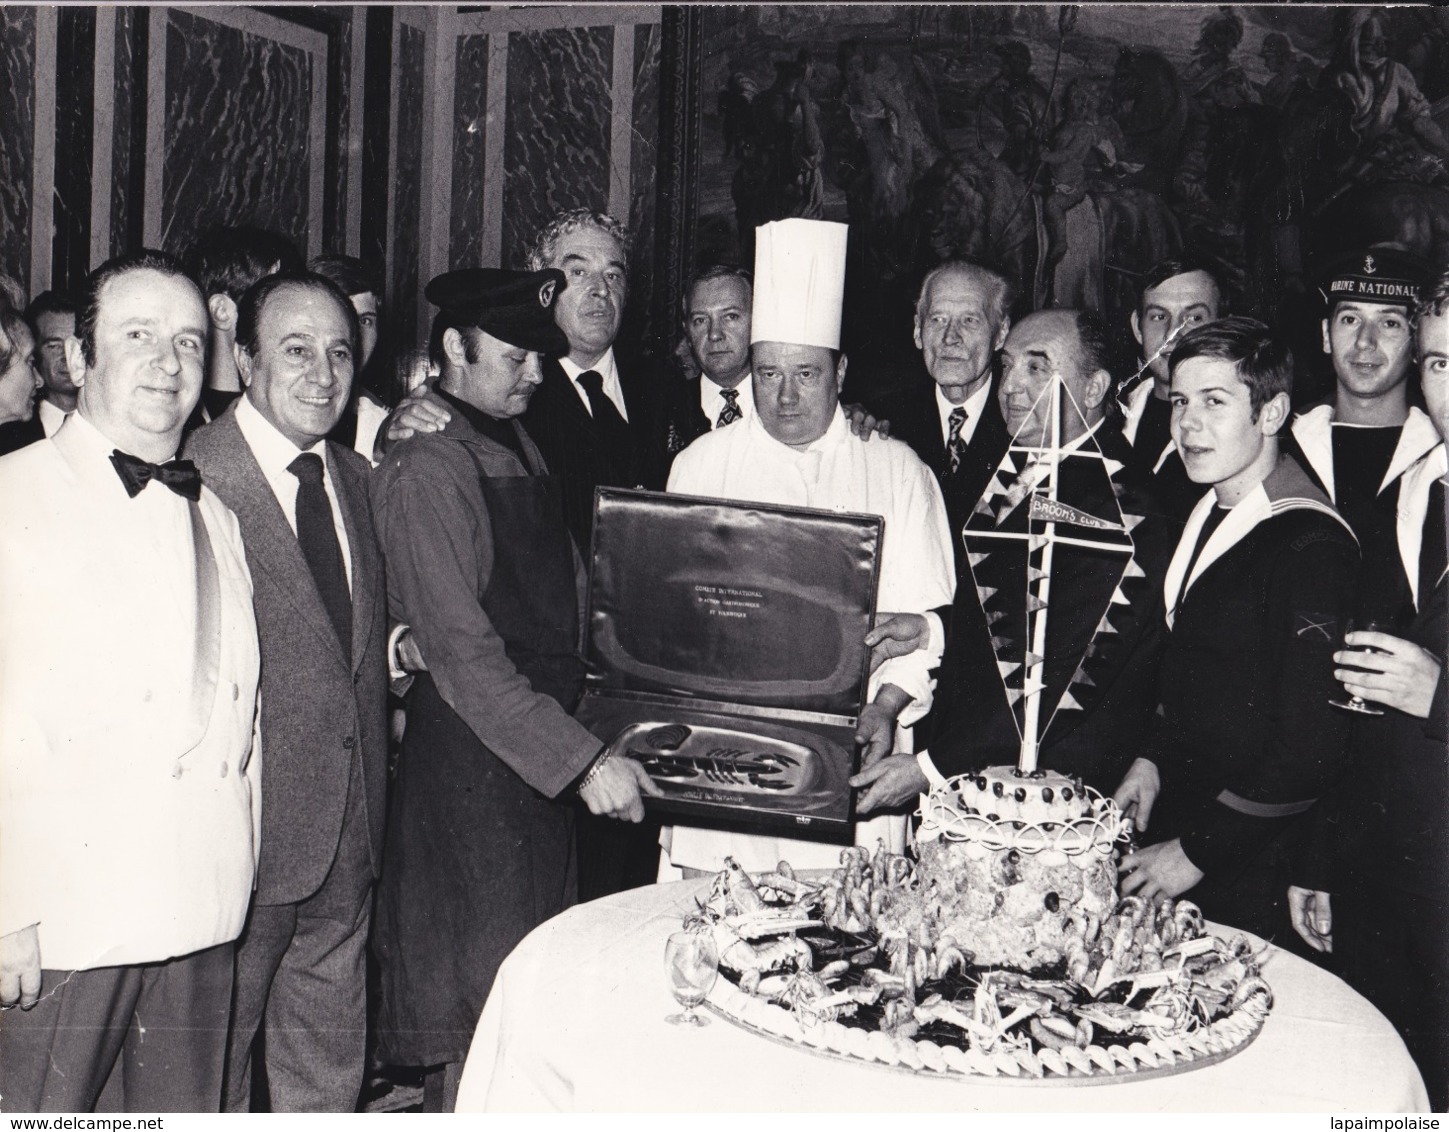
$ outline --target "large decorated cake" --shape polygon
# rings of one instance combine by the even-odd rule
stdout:
[[[1126,827],[1111,799],[1060,775],[995,768],[951,780],[924,800],[916,859],[858,848],[842,849],[841,866],[829,875],[796,876],[785,861],[776,872],[752,878],[730,861],[687,924],[716,937],[723,974],[708,999],[713,1009],[743,1026],[826,1053],[930,1072],[1030,1078],[1083,1078],[1174,1071],[1222,1059],[1253,1040],[1272,1004],[1248,938],[1224,939],[1206,932],[1200,911],[1186,900],[1149,905],[1137,897],[1118,898],[1115,861]]]
[[[1117,862],[1128,825],[1113,801],[1079,781],[1038,767],[1038,757],[1058,714],[1082,710],[1116,609],[1132,603],[1126,592],[1145,583],[1131,532],[1141,519],[1122,510],[1116,464],[1102,453],[1064,381],[1052,379],[1032,417],[1015,438],[960,534],[1021,745],[1016,767],[995,767],[949,780],[922,799],[914,859],[856,848],[843,849],[840,868],[825,877],[796,877],[784,861],[775,873],[752,879],[730,861],[692,921],[717,939],[723,973],[708,1001],[718,1012],[764,1033],[832,1053],[934,1072],[1064,1078],[1175,1071],[1228,1056],[1254,1038],[1272,1005],[1248,937],[1223,938],[1207,932],[1200,912],[1191,902],[1118,897]],[[1073,593],[1074,604],[1101,602],[1100,619],[1088,642],[1065,643],[1048,630],[1052,576],[1083,555],[1092,556],[1104,586]],[[1065,689],[1046,674],[1066,660],[1076,669]],[[1115,559],[1122,566],[1104,574],[1099,565]]]

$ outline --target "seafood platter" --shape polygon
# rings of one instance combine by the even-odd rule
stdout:
[[[619,756],[638,761],[659,790],[647,803],[654,811],[709,824],[793,832],[803,829],[817,839],[847,841],[852,799],[848,781],[858,764],[854,734],[867,684],[869,650],[863,645],[874,615],[882,525],[880,518],[615,489],[599,490],[591,556],[585,689],[575,716]]]
[[[773,873],[750,877],[731,858],[684,925],[715,936],[722,972],[707,1002],[713,1010],[745,1028],[825,1054],[927,1073],[1046,1082],[1103,1082],[1186,1071],[1230,1057],[1256,1038],[1273,1004],[1252,939],[1210,934],[1197,907],[1184,899],[1150,904],[1116,894],[1116,854],[1126,839],[1126,823],[1113,802],[1081,783],[1047,771],[996,768],[950,780],[924,799],[915,858],[846,847],[834,872],[797,875],[785,861]]]

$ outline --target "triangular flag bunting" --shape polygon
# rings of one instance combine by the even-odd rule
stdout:
[[[1035,551],[1046,545],[1047,537],[1043,534],[1030,535],[1029,542],[1029,551]]]
[[[1123,595],[1120,586],[1114,590],[1111,599],[1112,604],[1117,604],[1130,605],[1129,600]]]
[[[1100,623],[1097,631],[1101,633],[1115,634],[1117,631],[1109,622],[1105,616]]]
[[[1123,468],[1124,464],[1122,462],[1103,456],[1103,462],[1108,474],[1113,476]]]
[[[1070,693],[1070,691],[1064,691],[1058,705],[1058,710],[1081,710],[1081,706]]]
[[[1042,656],[1028,651],[1025,655],[1025,662],[1029,667],[1039,665],[1046,659]]]
[[[984,606],[991,596],[998,592],[997,587],[976,586],[979,602]]]
[[[993,650],[998,652],[1010,646],[1013,642],[1008,638],[992,636],[990,640]]]
[[[1129,578],[1137,578],[1146,577],[1145,571],[1137,563],[1134,558],[1129,558],[1124,573],[1124,579]]]
[[[1124,512],[1122,516],[1126,530],[1130,532],[1143,521],[1144,516],[1128,514]]]
[[[1075,684],[1081,684],[1090,687],[1095,687],[1095,683],[1087,673],[1083,669],[1079,668],[1073,676],[1070,683]]]
[[[1048,577],[1047,573],[1042,569],[1028,565],[1027,570],[1027,575],[1028,581],[1037,581]]]
[[[1004,679],[1021,667],[1020,663],[1015,662],[997,661],[998,667],[1001,676]]]
[[[970,567],[975,567],[981,565],[988,557],[988,552],[968,552],[967,556]]]
[[[1040,694],[1044,689],[1044,682],[1038,680],[1034,681],[1028,681],[1022,689],[1022,694],[1028,697]]]
[[[984,490],[983,494],[983,498],[990,498],[1003,493],[1006,490],[999,477],[993,476]]]
[[[1123,486],[1118,484],[1114,480],[1112,483],[1112,488],[1114,495],[1120,498],[1124,493],[1125,490]]]
[[[1021,691],[1016,689],[1008,688],[1006,690],[1009,705],[1015,705],[1022,695]]]
[[[983,497],[978,500],[973,509],[973,514],[982,514],[994,517],[994,512],[986,498]]]
[[[1028,612],[1034,612],[1046,608],[1046,603],[1039,597],[1028,595],[1026,602],[1026,608]]]
[[[985,618],[988,624],[993,624],[1006,617],[1005,611],[994,611],[985,613]]]
[[[1084,655],[1084,660],[1095,656],[1098,650],[1098,646],[1094,643],[1087,645]]]
[[[1017,470],[1009,452],[1002,460],[998,468],[998,475],[1003,471],[1015,475]]]

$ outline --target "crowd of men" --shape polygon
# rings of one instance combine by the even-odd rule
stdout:
[[[839,348],[846,226],[796,219],[758,229],[755,268],[708,265],[679,297],[686,372],[651,366],[617,342],[628,293],[629,233],[613,217],[576,209],[539,231],[524,271],[466,268],[432,279],[428,382],[408,395],[381,327],[381,286],[363,263],[336,255],[307,264],[282,238],[248,229],[209,231],[183,260],[149,250],[102,264],[79,294],[0,300],[0,809],[0,1084],[8,1111],[352,1111],[370,1058],[427,1071],[427,1106],[450,1109],[474,1027],[501,961],[528,931],[578,899],[720,867],[726,853],[751,868],[832,863],[839,847],[644,821],[652,779],[572,718],[586,676],[579,645],[596,488],[612,485],[873,514],[885,519],[871,676],[858,724],[857,838],[905,846],[918,795],[953,775],[1014,761],[1023,736],[989,597],[962,534],[1002,477],[1007,448],[1099,453],[1107,474],[1064,485],[1082,513],[1131,515],[1132,557],[1066,554],[1054,569],[1041,668],[1040,762],[1112,792],[1136,824],[1138,845],[1121,861],[1122,891],[1152,899],[1188,895],[1206,914],[1334,967],[1396,1024],[1439,1109],[1449,1103],[1449,1004],[1444,441],[1449,422],[1449,279],[1391,247],[1367,248],[1324,273],[1322,339],[1337,380],[1331,401],[1292,412],[1295,361],[1275,330],[1226,311],[1222,286],[1204,263],[1175,258],[1146,275],[1130,328],[1142,351],[1135,374],[1112,373],[1107,329],[1087,310],[1014,311],[1010,281],[985,265],[952,260],[924,277],[911,330],[922,364],[870,405],[842,404],[848,358]],[[1026,595],[1035,568],[1027,557],[1004,580]]]

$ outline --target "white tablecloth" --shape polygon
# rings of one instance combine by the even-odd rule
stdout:
[[[696,1029],[668,1025],[663,1019],[678,1009],[665,984],[664,943],[708,883],[697,880],[642,888],[573,908],[533,931],[503,963],[476,1032],[461,1083],[457,1111],[842,1111],[963,1110],[1168,1111],[1428,1111],[1423,1083],[1400,1038],[1380,1013],[1338,978],[1288,953],[1272,949],[1263,971],[1275,993],[1275,1006],[1255,1042],[1225,1062],[1167,1077],[1108,1083],[998,1083],[910,1074],[882,1066],[836,1060],[757,1036],[713,1014],[708,1026]]]

